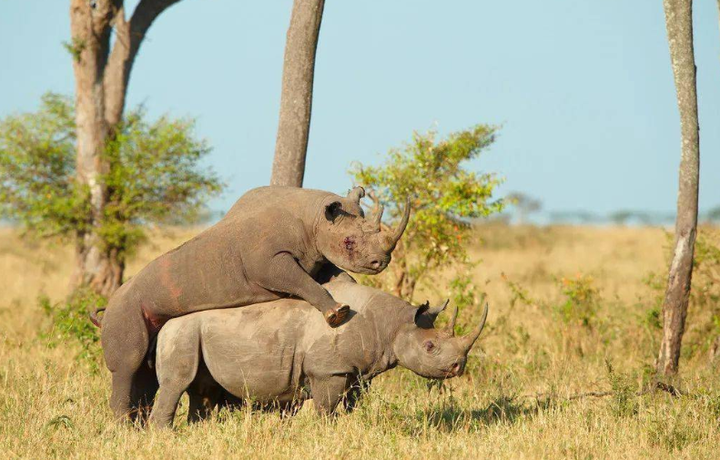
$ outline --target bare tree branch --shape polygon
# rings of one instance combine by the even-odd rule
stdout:
[[[126,20],[122,4],[115,19],[116,42],[111,52],[104,78],[104,83],[106,95],[106,104],[105,117],[110,128],[115,126],[122,118],[130,75],[135,58],[148,31],[157,17],[166,9],[181,0],[141,0],[132,15],[130,21]]]

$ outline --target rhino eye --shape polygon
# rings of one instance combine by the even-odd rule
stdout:
[[[435,348],[435,344],[430,340],[426,340],[423,345],[424,347],[427,352],[431,352]]]

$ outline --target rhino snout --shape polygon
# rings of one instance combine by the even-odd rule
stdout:
[[[369,268],[380,272],[385,269],[388,265],[391,257],[385,256],[381,257],[375,257],[370,260],[368,264]]]
[[[457,377],[462,375],[464,371],[464,363],[456,362],[451,366],[450,371],[448,374],[448,377]]]

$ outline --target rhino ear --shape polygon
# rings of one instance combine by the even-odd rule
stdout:
[[[343,211],[342,207],[342,203],[338,201],[334,201],[325,207],[325,216],[328,221],[333,222],[341,215]]]
[[[437,309],[431,308],[428,301],[418,307],[416,311],[414,321],[417,326],[424,329],[430,329],[434,327],[434,323],[441,310],[437,312]]]
[[[426,329],[434,328],[434,323],[439,314],[444,311],[449,303],[449,298],[442,305],[435,307],[430,307],[428,301],[418,307],[415,316],[415,322],[417,326]]]

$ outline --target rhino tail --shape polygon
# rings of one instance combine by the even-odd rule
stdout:
[[[89,313],[89,316],[91,321],[96,327],[100,328],[102,327],[101,318],[97,315],[101,312],[105,311],[106,307],[98,307],[93,311]]]

